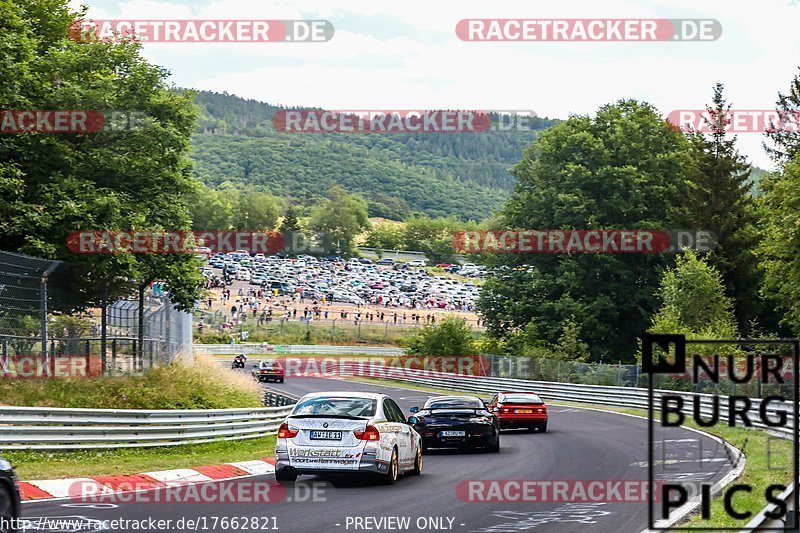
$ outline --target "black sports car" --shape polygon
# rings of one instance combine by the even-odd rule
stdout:
[[[20,498],[15,474],[10,464],[0,457],[0,533],[11,533],[17,531],[17,528],[21,510]]]
[[[443,396],[429,399],[422,408],[412,407],[410,411],[413,415],[408,420],[422,437],[423,452],[431,448],[483,449],[490,452],[498,452],[500,447],[500,429],[498,417],[488,410],[483,401],[476,397],[464,396]]]

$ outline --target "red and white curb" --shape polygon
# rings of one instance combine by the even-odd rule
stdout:
[[[86,486],[92,488],[94,495],[130,492],[133,486],[137,492],[168,487],[180,486],[235,479],[245,477],[264,475],[274,473],[274,458],[265,459],[188,468],[126,475],[113,475],[50,480],[26,481],[19,483],[20,493],[23,501],[36,501],[71,498],[81,498],[80,494],[75,493],[75,487]]]

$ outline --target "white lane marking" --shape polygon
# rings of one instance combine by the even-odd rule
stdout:
[[[586,504],[568,503],[550,511],[527,512],[513,511],[496,511],[491,515],[510,521],[471,531],[482,533],[492,533],[526,531],[534,529],[538,526],[554,523],[596,524],[598,519],[613,514],[609,511],[601,510],[605,503],[594,503]]]
[[[679,460],[677,459],[659,460],[653,461],[653,465],[668,465],[680,463],[695,463],[724,462],[730,463],[730,459],[726,457],[719,457],[717,458],[711,458],[683,459]],[[628,466],[638,466],[643,468],[648,466],[648,461],[642,461],[629,464]]]
[[[177,469],[171,470],[144,473],[144,474],[164,483],[168,485],[178,485],[198,483],[212,481],[214,480],[210,477],[191,469]]]
[[[273,465],[265,461],[255,460],[251,461],[226,463],[254,475],[262,475],[274,473],[275,469]]]

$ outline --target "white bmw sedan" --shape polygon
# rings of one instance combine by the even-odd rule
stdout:
[[[400,407],[387,395],[372,393],[335,391],[309,394],[301,398],[279,429],[276,446],[276,481],[281,482],[294,482],[299,474],[363,473],[375,475],[386,484],[393,484],[401,473],[421,474],[422,468],[421,437],[407,421]]]

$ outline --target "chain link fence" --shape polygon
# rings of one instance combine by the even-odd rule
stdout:
[[[489,375],[493,377],[591,385],[627,387],[648,387],[647,374],[643,373],[640,364],[604,363],[586,363],[564,360],[553,360],[514,356],[484,355],[490,367]],[[737,376],[758,375],[761,371],[760,356],[767,355],[782,357],[784,368],[793,372],[791,354],[776,350],[774,346],[754,345],[744,345],[744,349],[732,355],[732,370],[727,370],[730,365],[726,355],[717,355],[724,379],[711,380],[704,368],[695,369],[693,360],[689,358],[687,370],[684,374],[659,374],[655,376],[654,387],[660,389],[723,395],[743,394],[757,399],[771,394],[785,395],[787,385],[773,382],[763,383],[755,378],[739,384],[727,377],[731,371]],[[718,366],[708,360],[708,367]],[[692,380],[696,371],[699,379]]]
[[[172,361],[179,354],[191,358],[192,340],[192,316],[177,310],[156,283],[142,292],[143,299],[121,300],[96,307],[81,305],[78,295],[70,291],[66,273],[71,268],[68,263],[46,260],[0,250],[0,376],[12,377],[25,364],[33,362],[41,368],[63,358],[84,360],[84,369],[95,375],[135,371]]]

